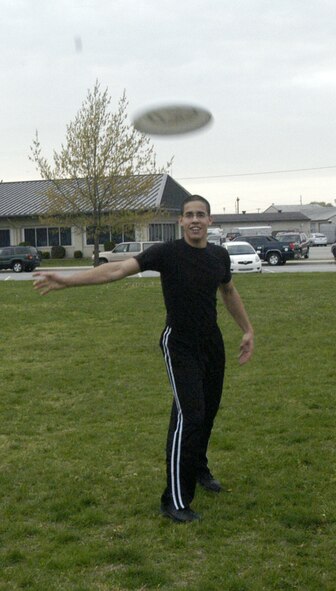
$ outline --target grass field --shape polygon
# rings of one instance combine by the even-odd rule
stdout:
[[[179,526],[159,516],[159,500],[164,484],[164,451],[171,396],[158,343],[165,318],[158,279],[130,279],[118,284],[62,291],[42,298],[34,292],[30,282],[1,282],[0,287],[2,348],[1,353],[0,590],[63,591],[293,591],[335,591],[336,486],[335,449],[335,274],[308,273],[239,277],[235,280],[256,330],[256,351],[252,363],[240,368],[237,362],[240,331],[221,307],[218,319],[225,335],[228,360],[225,391],[213,435],[209,456],[214,474],[225,484],[226,491],[215,496],[198,489],[193,506],[203,516],[202,522]]]

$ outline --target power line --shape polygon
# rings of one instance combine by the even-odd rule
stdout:
[[[211,175],[207,176],[187,177],[177,177],[176,180],[198,180],[205,179],[226,178],[235,177],[252,176],[274,174],[280,174],[296,172],[315,171],[319,170],[334,169],[336,168],[336,164],[331,166],[317,167],[294,169],[281,170],[265,171],[259,172],[237,173],[233,174]]]

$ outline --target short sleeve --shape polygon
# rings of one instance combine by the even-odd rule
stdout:
[[[222,247],[224,259],[224,274],[222,279],[221,282],[222,283],[226,284],[230,282],[232,278],[231,269],[230,271],[231,264],[230,257],[228,252],[226,248]]]
[[[154,245],[145,250],[136,256],[135,257],[140,267],[141,272],[149,270],[160,272],[162,269],[165,250],[165,244],[159,243],[161,244]]]

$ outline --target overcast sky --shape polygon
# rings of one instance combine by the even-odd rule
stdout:
[[[235,211],[236,198],[239,197],[240,211],[262,211],[272,203],[308,203],[312,200],[336,201],[336,2],[331,0],[0,0],[1,15],[0,24],[0,179],[6,181],[31,180],[40,177],[28,158],[30,146],[37,128],[45,155],[51,157],[53,148],[58,150],[65,137],[66,126],[75,116],[87,94],[98,78],[103,89],[108,88],[114,109],[125,88],[129,103],[130,116],[149,105],[176,102],[197,104],[211,110],[214,124],[200,132],[178,137],[153,139],[159,163],[163,164],[174,154],[172,176],[188,190],[208,197],[215,213]]]

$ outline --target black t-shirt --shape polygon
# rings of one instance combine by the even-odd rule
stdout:
[[[178,334],[197,339],[212,332],[217,323],[216,298],[217,289],[221,283],[227,283],[231,280],[230,259],[228,252],[225,248],[208,243],[205,248],[196,248],[191,246],[182,239],[171,242],[155,245],[135,257],[139,263],[141,271],[152,270],[160,272],[163,293],[167,314],[167,325],[171,326]]]

